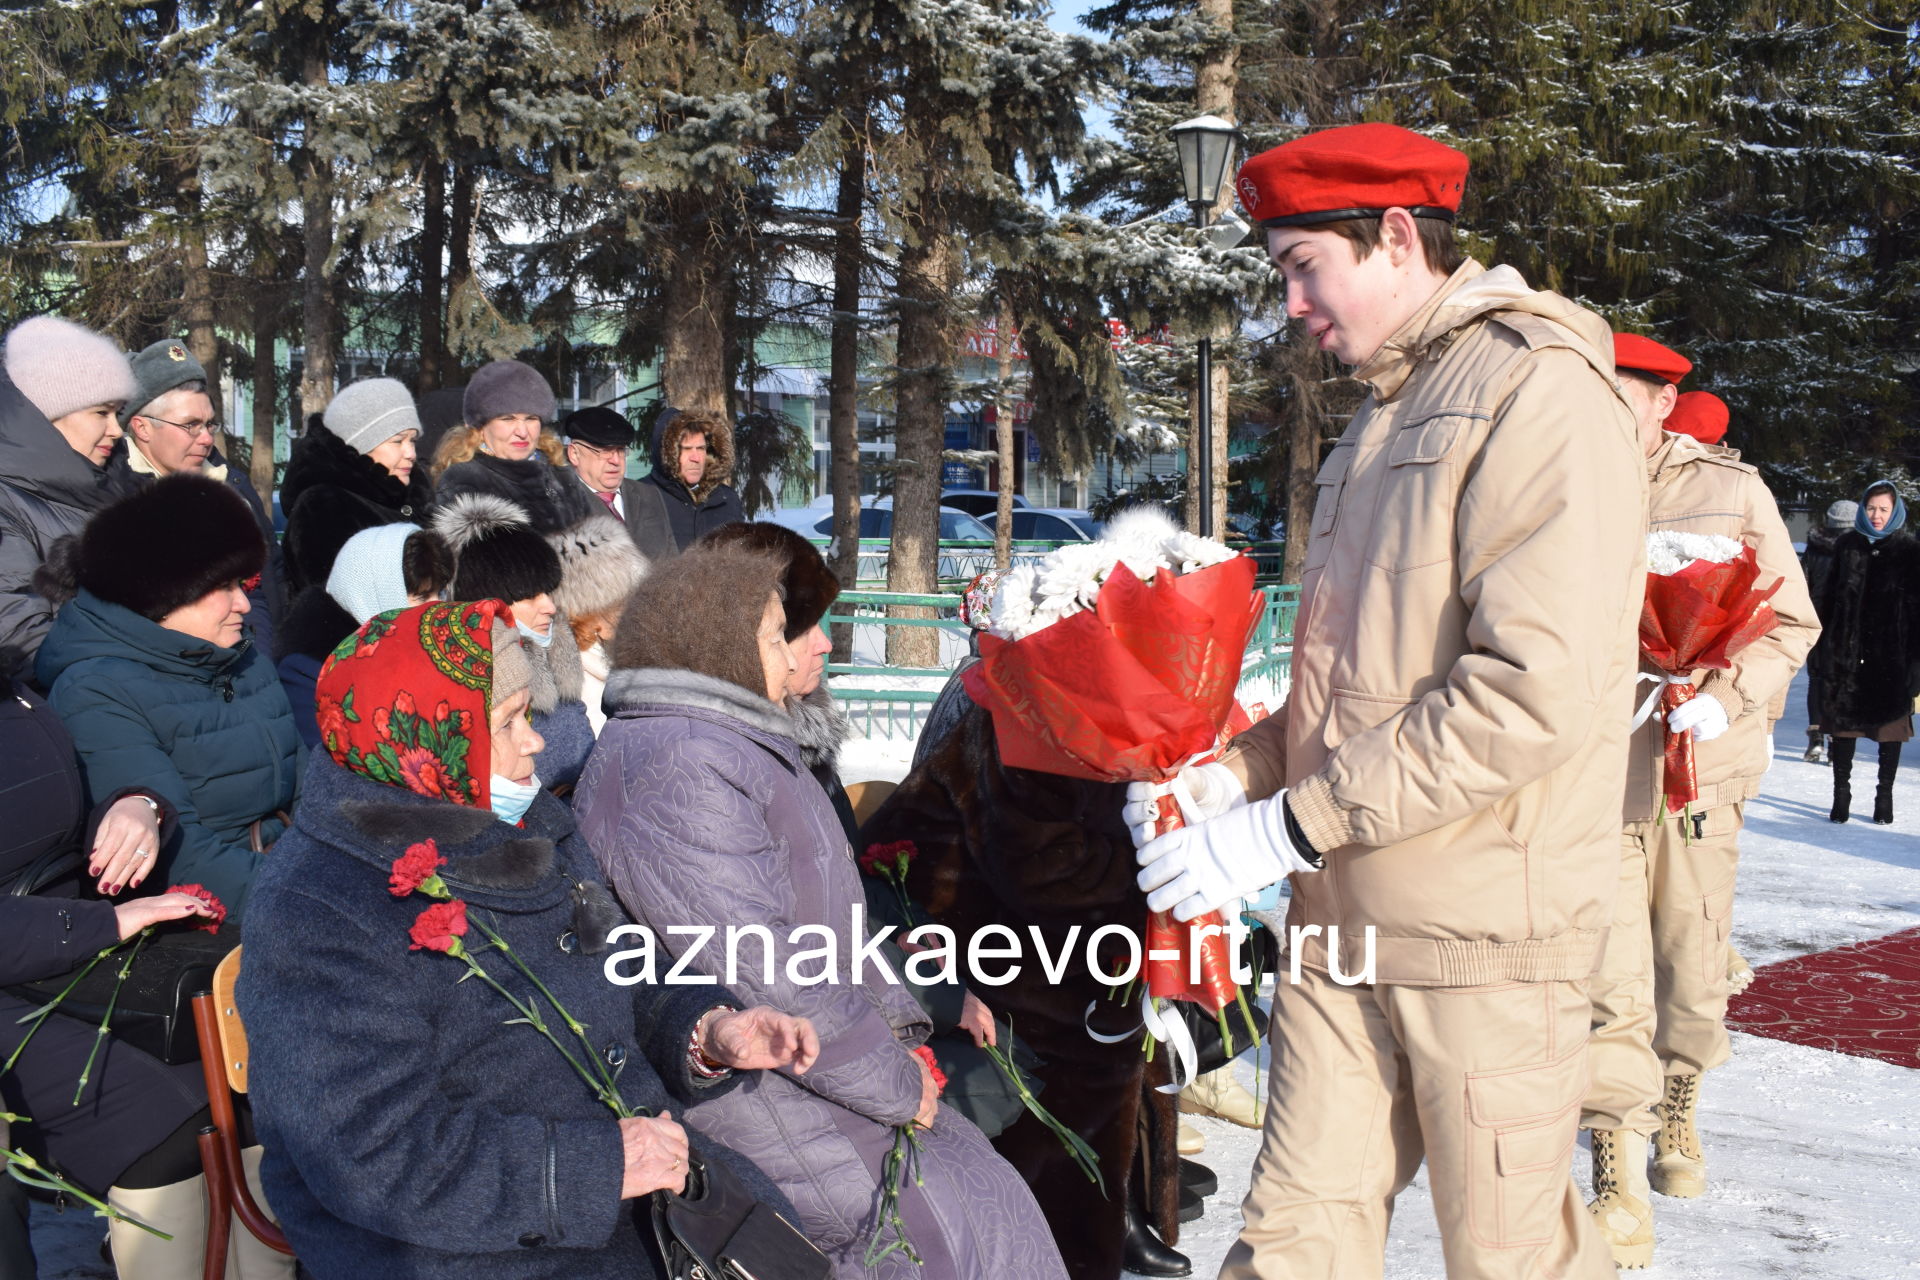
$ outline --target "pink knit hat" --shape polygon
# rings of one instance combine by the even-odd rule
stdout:
[[[125,403],[138,393],[139,387],[127,356],[111,338],[56,316],[40,316],[22,322],[5,337],[4,364],[8,376],[18,389],[50,422],[92,405]]]

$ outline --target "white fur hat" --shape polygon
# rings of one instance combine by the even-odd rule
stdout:
[[[594,514],[548,538],[560,559],[562,570],[561,587],[552,594],[557,606],[570,617],[584,618],[600,614],[618,615],[635,588],[647,574],[649,566],[621,522],[611,516]]]
[[[18,389],[50,422],[96,404],[125,404],[140,392],[127,354],[111,338],[60,317],[40,315],[20,323],[6,336],[4,358],[7,375]]]

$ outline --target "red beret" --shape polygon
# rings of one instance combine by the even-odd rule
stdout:
[[[1690,391],[1681,394],[1663,426],[1665,430],[1691,436],[1705,444],[1719,444],[1726,435],[1730,416],[1728,407],[1717,395],[1704,391]]]
[[[1614,340],[1616,369],[1621,372],[1639,372],[1659,378],[1676,386],[1692,369],[1692,364],[1686,357],[1651,339],[1631,333],[1615,333]]]
[[[1378,218],[1390,207],[1404,207],[1415,215],[1452,221],[1461,201],[1469,163],[1464,153],[1393,124],[1367,123],[1311,133],[1250,158],[1240,167],[1235,190],[1248,217],[1263,227],[1300,226],[1354,218]]]

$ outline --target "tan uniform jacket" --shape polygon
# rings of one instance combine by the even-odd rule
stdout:
[[[1753,798],[1769,763],[1768,736],[1778,702],[1820,633],[1802,568],[1773,497],[1756,470],[1730,449],[1706,445],[1688,436],[1668,432],[1660,449],[1648,460],[1650,529],[1725,536],[1755,547],[1762,588],[1779,579],[1783,583],[1772,600],[1780,625],[1733,657],[1730,670],[1696,672],[1696,688],[1722,703],[1731,728],[1719,738],[1694,745],[1700,797],[1692,806],[1696,812]],[[1632,737],[1622,822],[1650,821],[1660,809],[1664,732],[1651,718]],[[1642,683],[1635,699],[1643,699],[1654,686]]]
[[[1341,970],[1361,970],[1366,925],[1377,930],[1377,980],[1422,985],[1585,979],[1594,969],[1608,926],[1619,857],[1619,815],[1645,558],[1646,472],[1631,413],[1613,376],[1610,330],[1600,318],[1558,295],[1530,290],[1516,271],[1467,263],[1357,374],[1371,393],[1318,474],[1287,708],[1238,739],[1256,800],[1287,784],[1302,829],[1326,858],[1326,871],[1294,877],[1291,924],[1340,926]],[[1303,943],[1303,963],[1326,967],[1323,934]]]

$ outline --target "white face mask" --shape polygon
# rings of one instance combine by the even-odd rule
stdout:
[[[549,621],[549,627],[547,632],[543,634],[531,628],[525,623],[516,620],[516,627],[522,636],[544,649],[550,646],[552,638],[552,623]]]
[[[490,807],[499,819],[511,825],[518,825],[542,787],[537,776],[532,774],[525,782],[516,782],[494,773],[489,777]]]

